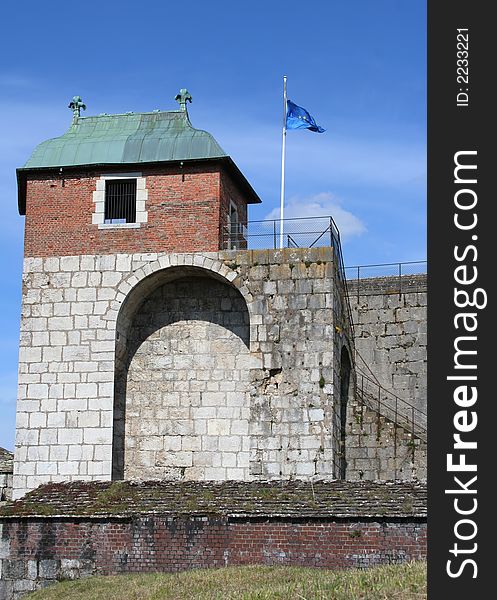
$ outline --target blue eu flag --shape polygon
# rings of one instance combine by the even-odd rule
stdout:
[[[297,105],[291,101],[287,99],[287,105],[286,128],[290,130],[305,128],[314,132],[323,133],[325,130],[317,124],[313,117],[303,108]]]

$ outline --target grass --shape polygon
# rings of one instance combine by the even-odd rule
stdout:
[[[92,577],[81,580],[61,582],[27,596],[31,600],[254,600],[422,600],[426,599],[426,564],[421,562],[377,567],[366,570],[337,571],[296,567],[272,567],[252,566],[199,570],[170,574],[161,573]]]

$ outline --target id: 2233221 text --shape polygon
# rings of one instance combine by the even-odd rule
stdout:
[[[466,28],[457,29],[457,107],[465,107],[469,106],[469,30]]]

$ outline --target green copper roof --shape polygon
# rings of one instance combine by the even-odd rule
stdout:
[[[233,161],[208,132],[193,128],[188,118],[187,103],[193,100],[187,89],[182,88],[174,99],[180,104],[180,110],[168,111],[156,111],[144,113],[106,114],[90,117],[81,117],[81,110],[87,110],[80,96],[74,96],[68,107],[73,111],[72,125],[64,135],[41,143],[34,151],[23,167],[17,169],[19,213],[24,216],[26,208],[26,184],[28,176],[39,171],[67,168],[93,165],[97,166],[127,165],[216,159],[230,173],[243,193],[248,204],[262,202],[257,194]]]
[[[126,164],[215,158],[228,156],[210,133],[192,127],[185,109],[175,111],[157,111],[149,113],[132,113],[83,117],[76,115],[70,128],[63,136],[42,142],[34,151],[23,169],[100,164]]]

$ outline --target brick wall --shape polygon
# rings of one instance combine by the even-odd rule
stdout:
[[[245,200],[239,189],[235,186],[231,178],[224,172],[221,174],[220,187],[220,234],[221,244],[220,248],[227,249],[229,241],[232,241],[233,232],[230,232],[228,225],[228,217],[231,202],[236,206],[238,213],[238,217],[239,223],[246,226],[248,217],[247,212],[247,205]]]
[[[173,252],[214,251],[220,248],[220,231],[226,222],[227,207],[230,197],[238,208],[241,220],[246,218],[246,202],[241,192],[219,165],[197,165],[149,167],[145,165],[138,170],[146,180],[145,186],[148,192],[145,209],[148,213],[148,221],[135,228],[101,228],[91,220],[95,209],[93,193],[97,188],[97,181],[102,174],[130,172],[120,167],[111,170],[107,167],[104,171],[91,170],[54,175],[31,174],[27,179],[25,237],[25,256],[33,257],[168,251]]]
[[[401,519],[279,519],[241,520],[224,517],[205,517],[179,518],[154,515],[124,519],[56,518],[3,520],[2,530],[0,599],[12,600],[27,592],[62,579],[73,579],[92,574],[113,574],[135,572],[178,571],[187,569],[252,564],[306,566],[328,568],[364,567],[424,559],[426,555],[426,523],[424,519],[409,518]]]

